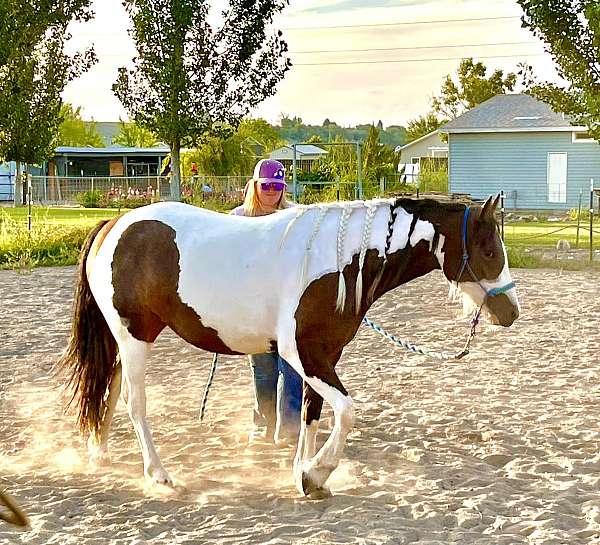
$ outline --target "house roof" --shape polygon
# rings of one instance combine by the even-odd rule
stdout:
[[[104,141],[105,145],[110,146],[113,140],[120,132],[121,125],[118,121],[116,122],[95,122],[94,124],[97,131],[100,134]]]
[[[402,151],[406,150],[415,145],[423,142],[429,139],[436,142],[440,141],[439,136],[438,130],[435,130],[408,143],[402,146],[397,146],[397,151]],[[447,144],[443,144],[440,146],[435,146],[441,148],[447,149],[448,148]]]
[[[327,155],[327,151],[314,145],[308,144],[299,144],[295,146],[296,150],[296,156],[300,159],[304,156],[315,156],[319,157]],[[268,156],[272,159],[282,158],[287,159],[293,156],[293,145],[286,145],[272,151]]]
[[[169,153],[169,148],[165,146],[161,146],[153,148],[138,148],[114,146],[104,148],[82,147],[72,147],[62,146],[55,149],[55,156],[67,155],[74,156],[98,156],[111,155],[115,156],[146,155],[165,155]]]
[[[573,126],[565,116],[552,110],[550,106],[529,95],[521,94],[500,94],[491,98],[441,127],[439,131],[449,133],[488,132],[548,132],[582,130],[586,130],[586,127]]]

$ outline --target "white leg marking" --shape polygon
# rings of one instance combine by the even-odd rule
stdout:
[[[297,450],[294,462],[294,467],[298,467],[302,462],[311,458],[316,454],[316,440],[319,423],[319,421],[314,421],[309,425],[307,426],[305,421],[302,419]]]
[[[307,377],[302,366],[298,353],[295,349],[280,348],[280,353],[315,391],[331,406],[334,412],[335,424],[331,434],[317,454],[311,457],[304,457],[304,453],[311,454],[316,448],[316,424],[313,431],[308,430],[306,424],[302,422],[297,454],[294,464],[294,476],[297,488],[302,494],[320,496],[329,492],[324,485],[329,476],[338,465],[344,448],[347,435],[353,426],[354,418],[354,411],[352,398],[348,395],[344,395],[337,389],[314,377]]]
[[[352,429],[354,421],[354,413],[353,402],[350,396],[342,394],[339,390],[314,377],[305,379],[315,391],[321,395],[334,411],[335,421],[334,427],[330,436],[316,455],[309,459],[304,459],[296,469],[296,483],[299,489],[305,493],[322,490],[328,477],[338,465],[342,455],[348,433]],[[308,450],[308,440],[306,445]]]
[[[318,430],[319,422],[318,420],[314,420],[310,425],[306,426],[306,433],[304,447],[304,451],[302,457],[303,461],[311,458],[315,456],[316,450],[316,439]]]
[[[122,385],[129,415],[134,427],[142,453],[144,465],[144,475],[154,483],[172,485],[172,480],[164,468],[156,451],[150,429],[146,419],[145,369],[147,358],[150,354],[151,344],[137,340],[128,333],[117,338],[123,373]]]

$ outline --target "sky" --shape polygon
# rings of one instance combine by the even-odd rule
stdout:
[[[345,126],[383,121],[384,126],[401,125],[429,111],[432,96],[438,95],[445,75],[455,73],[461,58],[472,56],[493,70],[516,71],[519,62],[528,62],[541,79],[558,81],[551,57],[544,52],[544,46],[527,30],[521,28],[520,8],[514,0],[327,0],[291,0],[289,5],[274,21],[274,28],[281,29],[288,44],[293,65],[277,87],[275,95],[267,99],[252,112],[252,117],[262,117],[273,123],[278,123],[282,115],[299,116],[305,123],[320,124],[327,118]],[[66,101],[81,108],[84,119],[115,121],[128,116],[111,90],[119,66],[126,66],[135,55],[135,47],[127,32],[130,23],[120,0],[93,0],[94,18],[92,22],[72,24],[69,50],[80,50],[93,44],[99,61],[89,72],[67,86],[63,95]],[[225,0],[217,0],[212,2],[216,8],[223,7]]]

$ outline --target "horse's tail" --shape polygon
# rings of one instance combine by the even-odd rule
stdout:
[[[87,261],[94,239],[108,221],[102,221],[94,228],[85,240],[80,255],[76,288],[74,299],[72,325],[69,345],[57,363],[57,370],[66,372],[66,387],[72,391],[67,408],[76,400],[78,411],[78,424],[82,433],[98,433],[106,410],[106,394],[116,367],[117,351],[117,344],[99,307],[92,294],[86,272]]]

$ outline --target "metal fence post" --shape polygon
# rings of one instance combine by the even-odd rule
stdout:
[[[359,199],[363,199],[363,198],[362,163],[361,150],[361,146],[360,142],[357,142],[357,158],[358,180],[358,195]]]
[[[579,196],[578,206],[577,219],[576,240],[576,248],[578,248],[579,244],[580,225],[581,219],[582,194],[582,189],[580,189]]]
[[[594,181],[592,178],[590,181],[590,205],[589,209],[590,215],[590,239],[589,252],[589,256],[590,264],[593,260],[593,197],[594,193],[593,189],[594,185]]]
[[[501,237],[504,242],[504,237],[505,209],[505,199],[504,192],[505,191],[501,190],[500,197],[500,203],[501,209],[500,207],[501,215]]]
[[[30,174],[26,172],[27,184],[27,189],[28,211],[28,231],[31,231],[32,227],[32,179]]]
[[[292,144],[293,154],[292,164],[293,172],[292,171],[293,179],[293,191],[294,201],[298,201],[297,184],[297,175],[296,171],[297,163],[297,153],[296,144]]]

